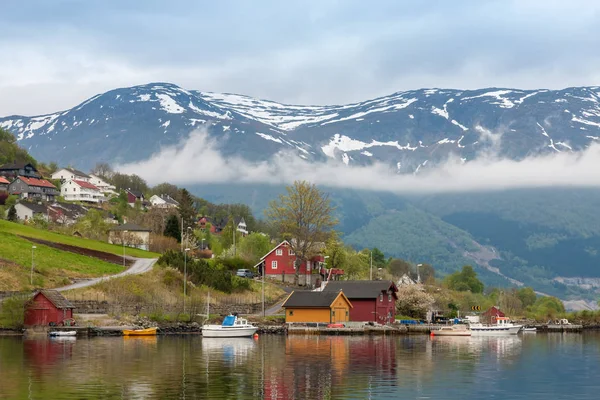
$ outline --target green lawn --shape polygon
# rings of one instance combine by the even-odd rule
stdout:
[[[118,245],[114,245],[99,241],[69,236],[57,233],[3,220],[0,220],[0,233],[6,233],[24,236],[59,243],[76,246],[89,249],[96,250],[118,255],[123,255],[123,247]],[[125,251],[126,255],[142,258],[159,258],[160,254],[132,248],[125,247]]]
[[[60,250],[36,243],[33,257],[35,270],[33,277],[34,287],[56,287],[68,282],[66,278],[100,276],[119,273],[123,270],[122,266],[106,262],[95,258]],[[30,284],[30,274],[32,258],[32,242],[12,234],[0,232],[0,264],[11,263],[0,267],[0,290],[19,290],[28,288]]]

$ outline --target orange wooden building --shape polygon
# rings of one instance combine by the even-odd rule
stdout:
[[[285,310],[286,322],[305,323],[340,323],[349,321],[349,314],[352,307],[351,303],[342,291],[336,292],[293,291],[285,301],[282,306]]]

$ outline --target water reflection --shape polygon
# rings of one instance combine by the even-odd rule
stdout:
[[[599,390],[595,377],[599,374],[600,336],[571,335],[534,335],[531,337],[446,337],[410,336],[395,337],[373,336],[261,336],[258,340],[188,337],[86,338],[74,340],[70,338],[32,340],[0,337],[0,398],[74,399],[87,398],[158,398],[253,398],[282,399],[435,397],[442,398],[497,397],[513,390],[517,393],[536,391],[547,395],[528,398],[561,398],[560,382],[567,378],[571,383],[570,394],[583,399],[593,390]],[[556,364],[562,368],[547,368]],[[509,389],[503,382],[510,381]]]

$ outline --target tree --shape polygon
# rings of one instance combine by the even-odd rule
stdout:
[[[17,210],[13,204],[8,210],[8,214],[6,218],[8,220],[12,222],[17,222]]]
[[[532,305],[536,302],[537,296],[533,288],[529,287],[525,287],[518,290],[517,291],[517,295],[521,301],[524,308],[528,307]]]
[[[108,163],[104,162],[98,162],[91,171],[91,173],[100,177],[104,179],[109,179],[113,177],[114,171],[110,165]]]
[[[334,210],[328,195],[320,191],[316,186],[305,181],[296,181],[293,185],[286,187],[287,194],[279,196],[277,200],[271,201],[265,214],[272,223],[281,237],[287,236],[291,239],[290,244],[296,256],[294,282],[297,286],[299,279],[300,265],[310,259],[317,251],[316,244],[326,242],[331,235],[333,227],[337,224],[337,220],[332,215]]]
[[[175,215],[171,215],[168,219],[166,225],[164,233],[164,236],[171,237],[177,240],[178,243],[182,242],[181,241],[181,231],[178,219]]]
[[[183,219],[183,225],[185,230],[188,227],[194,227],[196,214],[196,210],[194,206],[194,200],[190,193],[185,189],[181,189],[178,196],[180,217]]]
[[[421,285],[404,285],[399,287],[397,293],[398,299],[396,303],[396,309],[398,314],[415,318],[424,319],[428,310],[430,310],[435,301],[434,297],[424,291]]]
[[[482,293],[484,288],[483,283],[477,278],[477,274],[471,266],[463,266],[462,270],[459,273],[458,271],[452,274],[447,276],[445,281],[448,287],[453,290],[460,291],[470,291],[473,293]]]
[[[373,265],[378,268],[384,268],[386,265],[385,254],[378,249],[376,247],[371,250]]]
[[[389,270],[392,275],[399,278],[405,275],[410,276],[412,267],[410,263],[404,260],[400,259],[392,259],[389,265]]]
[[[238,256],[248,261],[253,265],[257,263],[263,255],[267,254],[272,249],[272,245],[268,236],[261,233],[256,233],[251,233],[240,241]]]
[[[333,234],[332,237],[327,241],[326,245],[326,249],[325,253],[328,257],[326,260],[326,264],[328,268],[333,268],[344,269],[346,266],[348,255],[346,250],[342,242]]]
[[[421,280],[421,282],[427,282],[432,283],[435,278],[435,271],[432,265],[425,263],[423,263],[418,266],[418,270]]]
[[[17,214],[16,209],[14,205],[10,206],[7,217],[7,220],[12,222],[16,222],[17,220]]]
[[[168,183],[164,182],[155,186],[151,189],[152,194],[159,195],[167,195],[174,199],[178,198],[180,193],[180,189],[175,185]]]

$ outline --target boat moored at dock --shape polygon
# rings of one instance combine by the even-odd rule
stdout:
[[[523,329],[523,325],[519,325],[513,324],[511,320],[507,317],[495,317],[495,323],[489,324],[484,324],[478,323],[470,324],[470,328],[473,335],[516,335]]]
[[[202,325],[202,337],[249,337],[254,335],[258,328],[247,321],[246,319],[240,318],[233,314],[225,317],[221,325]]]

